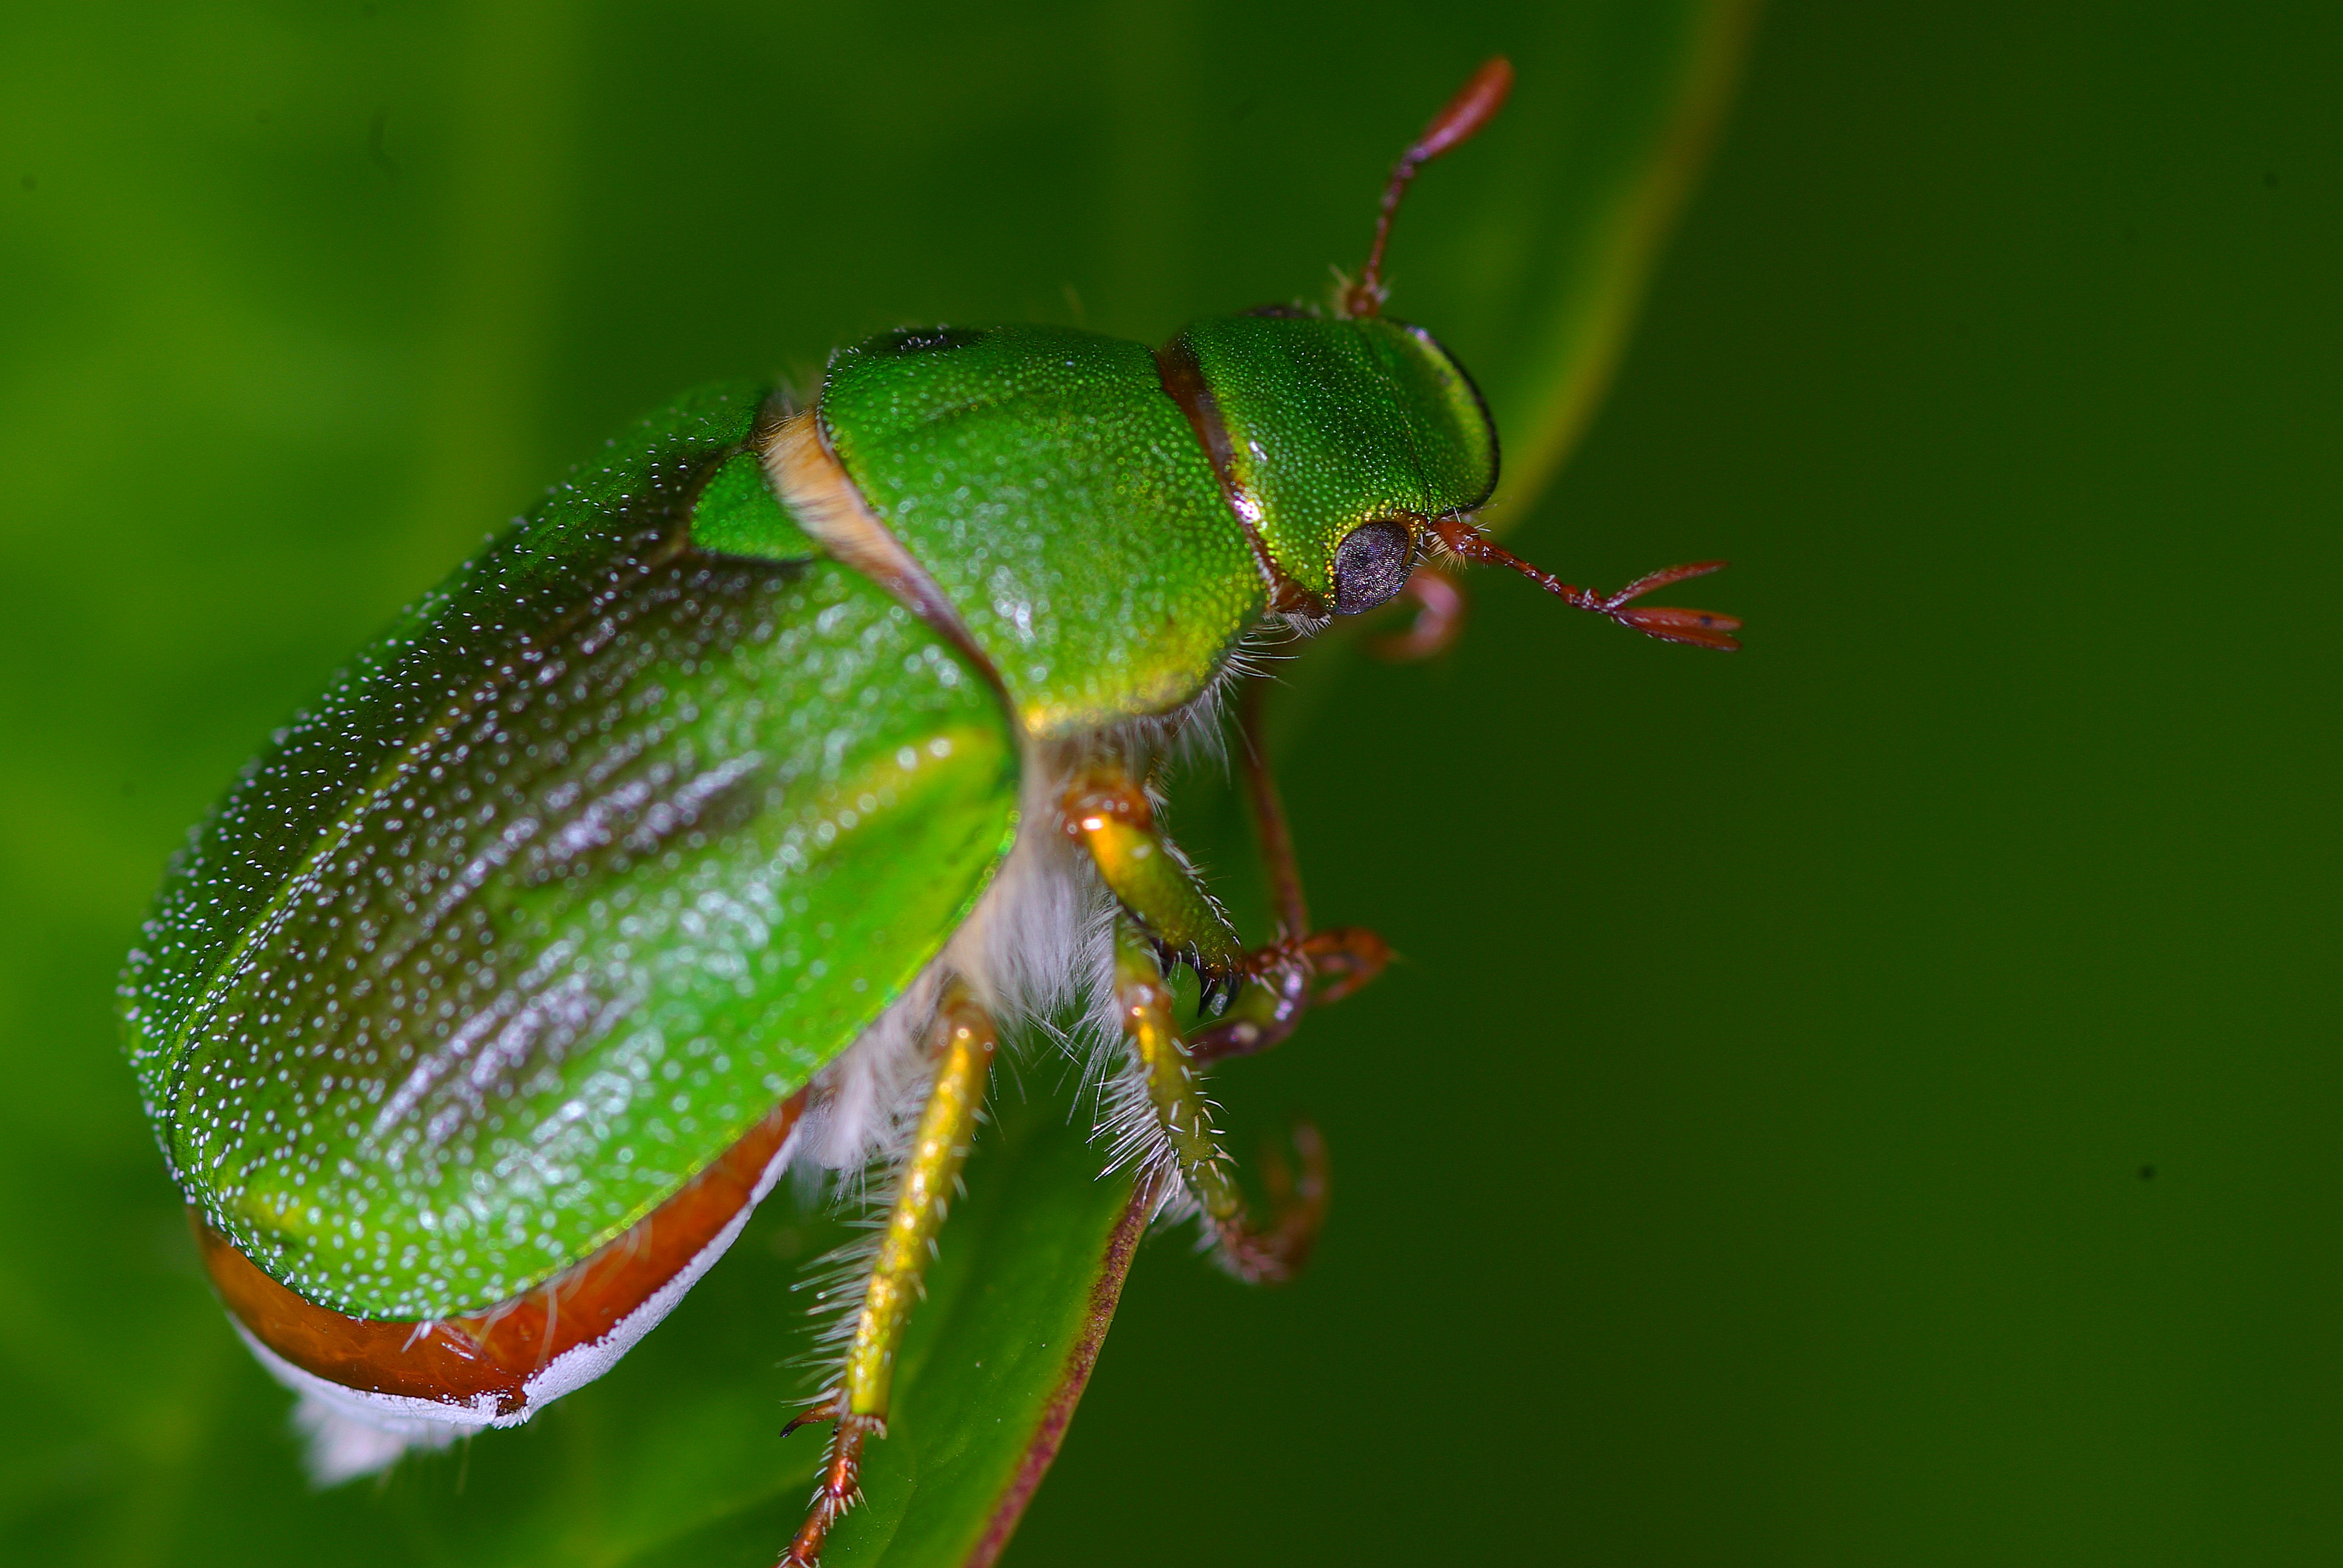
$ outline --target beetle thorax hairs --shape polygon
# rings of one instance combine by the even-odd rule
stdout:
[[[1003,1064],[1013,1074],[1022,1055],[1046,1044],[1081,1084],[1075,1104],[1094,1106],[1094,1134],[1108,1172],[1131,1165],[1168,1178],[1177,1163],[1118,1019],[1113,991],[1114,901],[1093,865],[1063,829],[1063,799],[1091,767],[1111,761],[1151,779],[1163,762],[1212,765],[1223,758],[1225,691],[1251,670],[1251,660],[1236,660],[1202,694],[1170,715],[1140,719],[1072,740],[1028,745],[1019,835],[1001,869],[941,955],[845,1053],[817,1075],[794,1162],[803,1188],[831,1187],[834,1204],[854,1214],[859,1234],[821,1259],[801,1282],[821,1322],[806,1365],[828,1389],[852,1336],[875,1253],[924,1104],[930,1073],[924,1044],[947,981],[965,983],[1002,1028]],[[1197,1211],[1179,1181],[1158,1179],[1154,1219],[1175,1222]]]

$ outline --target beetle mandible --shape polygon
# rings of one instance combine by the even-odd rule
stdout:
[[[1474,522],[1498,477],[1497,432],[1469,376],[1429,332],[1383,316],[1383,253],[1408,183],[1496,113],[1513,75],[1503,58],[1483,65],[1393,169],[1364,268],[1324,309],[1278,307],[1195,322],[1160,349],[1056,327],[897,330],[836,354],[810,406],[745,385],[699,390],[653,416],[407,611],[248,767],[175,861],[123,983],[126,1038],[146,1106],[236,1331],[301,1401],[324,1478],[378,1469],[407,1446],[519,1422],[613,1365],[719,1257],[785,1166],[891,1162],[885,1221],[812,1420],[832,1428],[814,1503],[783,1562],[809,1564],[855,1493],[862,1445],[884,1428],[894,1358],[1006,1030],[1079,1010],[1115,1051],[1112,1130],[1163,1201],[1201,1213],[1221,1261],[1246,1280],[1281,1279],[1303,1261],[1323,1211],[1323,1151],[1301,1129],[1302,1179],[1266,1220],[1254,1219],[1215,1140],[1199,1076],[1213,1060],[1275,1045],[1307,1010],[1372,980],[1389,955],[1372,931],[1312,929],[1262,749],[1247,643],[1412,600],[1411,652],[1440,645],[1457,603],[1434,558],[1508,566],[1565,600],[1659,638],[1731,649],[1735,619],[1636,601],[1717,561],[1657,572],[1608,596],[1575,588],[1504,552]],[[1278,930],[1249,948],[1155,818],[1157,770],[1182,735],[1216,726],[1229,690],[1241,690],[1245,762]],[[1183,1032],[1166,974],[1192,967],[1204,1006]]]

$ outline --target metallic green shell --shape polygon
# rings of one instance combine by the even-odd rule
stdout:
[[[1200,693],[1266,607],[1266,587],[1186,416],[1163,390],[1152,353],[1143,346],[1061,327],[1012,327],[976,330],[936,329],[887,333],[834,357],[819,407],[825,436],[864,498],[937,583],[999,674],[1028,729],[1041,737],[1065,735],[1176,708]]]
[[[313,1302],[369,1319],[427,1319],[487,1308],[578,1260],[646,1214],[854,1039],[938,951],[980,892],[1013,836],[1020,763],[1011,719],[994,689],[947,642],[862,576],[812,555],[742,451],[762,399],[739,386],[695,394],[649,420],[409,611],[254,762],[175,864],[125,981],[128,1045],[166,1152],[189,1199],[262,1268]]]
[[[1189,327],[1170,348],[1192,356],[1226,429],[1234,503],[1249,511],[1269,552],[1286,573],[1322,598],[1333,596],[1333,554],[1343,537],[1371,518],[1437,518],[1469,511],[1483,504],[1496,483],[1498,452],[1494,427],[1473,385],[1454,359],[1426,331],[1389,318],[1336,319],[1287,314],[1206,318]]]

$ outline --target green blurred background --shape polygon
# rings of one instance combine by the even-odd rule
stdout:
[[[1721,146],[1656,275],[1608,402],[1512,543],[1581,582],[1716,553],[1737,564],[1694,599],[1748,616],[1750,651],[1731,660],[1649,644],[1489,580],[1463,648],[1425,668],[1331,661],[1285,720],[1283,772],[1320,918],[1379,926],[1411,961],[1222,1085],[1241,1145],[1306,1107],[1335,1150],[1337,1203],[1313,1272],[1285,1292],[1244,1292],[1166,1239],[1145,1251],[1068,1446],[1008,1560],[1018,1564],[1426,1561],[2164,1563],[2332,1562],[2343,1538],[2336,675],[2324,606],[2343,560],[2343,14],[2331,5],[1974,5],[1929,10],[1785,0],[1764,18]],[[271,1390],[208,1308],[113,1040],[112,978],[165,855],[242,759],[358,640],[619,422],[700,378],[777,370],[810,381],[830,345],[904,320],[1038,317],[1160,339],[1189,315],[1321,290],[1327,262],[1355,263],[1382,164],[1480,56],[1508,48],[1526,67],[1513,117],[1426,179],[1395,249],[1396,302],[1476,364],[1508,364],[1537,229],[1519,193],[1631,113],[1595,110],[1560,144],[1533,138],[1559,70],[1661,24],[1637,5],[1168,8],[382,4],[6,8],[0,27],[0,1171],[16,1233],[0,1251],[0,1530],[45,1562],[273,1561],[252,1499],[297,1494]],[[1226,792],[1204,786],[1175,823],[1226,865],[1242,849]],[[226,1488],[207,1449],[264,1432]],[[439,1556],[367,1535],[349,1555]],[[363,1491],[334,1517],[367,1534]]]

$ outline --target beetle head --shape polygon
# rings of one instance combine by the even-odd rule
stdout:
[[[1383,316],[1383,260],[1397,209],[1420,166],[1472,137],[1502,106],[1513,81],[1511,65],[1501,55],[1484,64],[1400,157],[1386,183],[1369,256],[1358,280],[1339,286],[1331,316],[1282,305],[1194,324],[1157,354],[1165,388],[1186,411],[1272,588],[1271,608],[1309,619],[1370,611],[1400,595],[1424,556],[1442,553],[1516,569],[1571,603],[1661,638],[1731,649],[1739,622],[1706,612],[1631,606],[1643,592],[1719,568],[1713,562],[1654,573],[1610,597],[1574,588],[1495,547],[1473,522],[1497,483],[1499,451],[1495,425],[1468,373],[1428,331]]]
[[[1387,317],[1328,317],[1284,308],[1195,322],[1161,353],[1165,385],[1187,409],[1212,459],[1224,496],[1258,546],[1262,565],[1278,587],[1276,610],[1314,616],[1357,613],[1383,604],[1400,590],[1435,520],[1465,518],[1484,503],[1497,481],[1498,447],[1494,425],[1468,374],[1427,331]]]
[[[1164,385],[1187,412],[1213,462],[1224,495],[1246,528],[1273,589],[1272,609],[1312,617],[1359,613],[1386,602],[1403,587],[1433,518],[1463,518],[1488,499],[1498,473],[1497,437],[1484,404],[1462,366],[1427,331],[1383,317],[1382,260],[1397,209],[1418,168],[1473,136],[1501,107],[1512,86],[1513,68],[1501,55],[1486,62],[1403,153],[1386,183],[1369,258],[1357,283],[1342,282],[1331,317],[1293,307],[1268,307],[1242,317],[1198,322],[1160,352]]]

